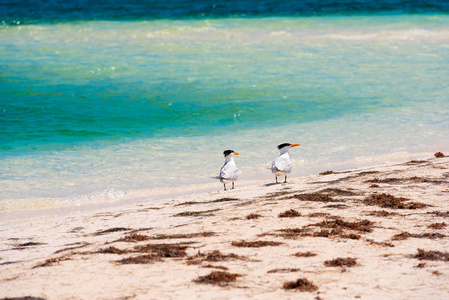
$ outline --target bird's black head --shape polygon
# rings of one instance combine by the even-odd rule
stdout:
[[[288,143],[284,143],[277,146],[278,149],[281,149],[287,146],[291,146],[293,144]]]
[[[231,154],[232,153],[234,153],[234,150],[225,150],[223,153],[225,157]]]

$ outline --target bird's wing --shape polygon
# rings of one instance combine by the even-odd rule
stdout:
[[[220,171],[220,177],[224,179],[237,180],[240,173],[235,164],[225,164]]]
[[[288,157],[280,156],[273,162],[272,170],[274,169],[278,169],[275,171],[279,171],[289,173],[292,171],[292,167],[293,167],[292,163]]]

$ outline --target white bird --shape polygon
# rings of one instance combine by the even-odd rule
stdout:
[[[233,156],[235,155],[239,155],[239,153],[235,152],[232,150],[225,150],[223,153],[225,158],[225,162],[223,166],[220,170],[220,174],[217,178],[224,184],[224,190],[226,190],[226,184],[230,182],[232,182],[232,189],[234,189],[234,183],[238,178],[240,174],[240,172],[237,167],[234,161]]]
[[[291,172],[293,167],[293,165],[290,159],[288,150],[289,151],[292,147],[300,146],[300,144],[296,144],[284,143],[277,146],[280,151],[280,155],[277,159],[272,162],[271,171],[275,174],[276,182],[277,184],[278,182],[277,177],[280,176],[284,175],[285,177],[284,183],[288,182],[287,181],[287,174]]]

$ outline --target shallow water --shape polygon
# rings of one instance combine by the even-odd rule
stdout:
[[[65,21],[51,22],[44,18],[20,21],[8,19],[0,29],[0,209],[7,210],[87,202],[119,200],[128,190],[211,183],[223,163],[222,150],[233,149],[242,154],[235,161],[242,171],[241,179],[273,178],[267,167],[278,154],[276,145],[285,142],[303,144],[290,152],[294,162],[293,177],[325,171],[356,167],[387,161],[402,161],[430,155],[437,151],[448,151],[449,121],[449,16],[441,12],[370,14],[289,16],[271,15],[266,10],[262,16],[219,18],[144,18],[112,20],[88,20],[65,17]]]

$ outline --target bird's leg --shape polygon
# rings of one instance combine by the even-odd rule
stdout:
[[[284,183],[287,183],[287,175],[285,175],[285,178]]]
[[[232,189],[234,189],[234,182],[232,182]]]
[[[275,175],[276,181],[277,184],[278,182],[277,175],[276,177]]]
[[[226,191],[226,185],[224,183],[224,191]]]

